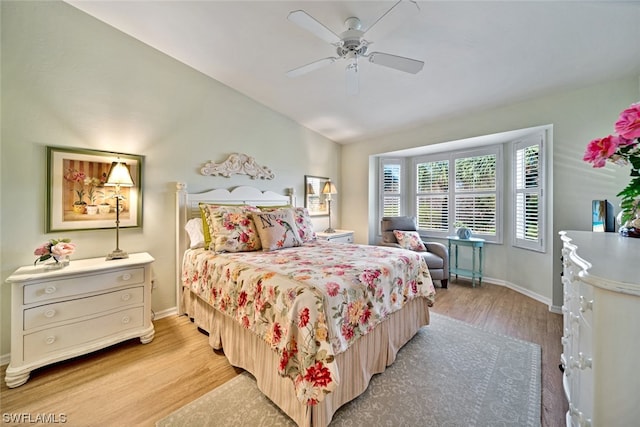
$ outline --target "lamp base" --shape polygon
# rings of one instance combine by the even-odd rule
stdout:
[[[127,252],[124,251],[120,249],[116,249],[111,253],[107,255],[106,260],[124,259],[129,257]]]
[[[336,230],[330,227],[326,229],[323,231],[326,233],[335,233],[336,231]]]

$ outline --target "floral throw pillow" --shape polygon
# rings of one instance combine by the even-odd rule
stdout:
[[[402,248],[407,249],[418,252],[425,252],[426,248],[419,235],[417,231],[408,231],[394,230],[393,232],[398,242]]]
[[[308,210],[307,208],[301,207],[295,207],[294,210],[294,216],[299,236],[303,242],[307,242],[311,241],[316,240],[316,234],[313,227]]]
[[[221,218],[220,229],[215,230],[214,249],[217,252],[242,252],[258,250],[262,248],[260,239],[254,223],[249,211],[221,210],[219,214]]]
[[[259,211],[266,212],[271,212],[283,209],[288,209],[292,211],[297,228],[299,238],[304,242],[314,241],[317,237],[312,224],[309,213],[307,208],[301,207],[265,207],[261,206]]]
[[[258,209],[251,206],[230,206],[201,204],[200,207],[205,217],[207,225],[205,232],[205,243],[207,248],[219,252],[235,252],[252,251],[261,249],[261,243],[252,219],[249,214]],[[206,238],[208,233],[209,236],[208,243]]]
[[[291,247],[299,246],[303,243],[299,236],[292,209],[280,209],[269,212],[252,212],[251,215],[253,219],[260,238],[263,251],[269,251]]]

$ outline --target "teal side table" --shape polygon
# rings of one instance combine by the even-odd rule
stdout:
[[[472,278],[472,287],[475,287],[475,281],[477,277],[479,284],[481,287],[483,271],[483,250],[485,239],[477,238],[461,239],[456,236],[448,236],[448,249],[451,258],[449,264],[449,280],[452,274],[456,274],[456,280],[459,275]],[[472,253],[472,265],[471,269],[459,267],[458,256],[458,249],[460,246],[467,247],[471,247]],[[452,251],[452,246],[454,247],[454,251]],[[479,262],[475,262],[477,258]]]

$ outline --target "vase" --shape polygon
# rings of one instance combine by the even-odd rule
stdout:
[[[86,210],[87,214],[90,215],[96,215],[98,212],[98,206],[96,205],[87,205]]]
[[[74,204],[73,207],[73,211],[76,213],[81,214],[85,213],[86,205],[87,204]]]
[[[69,265],[70,261],[69,256],[64,256],[57,260],[53,257],[48,260],[44,264],[45,271],[46,270],[56,270],[61,269]]]
[[[462,227],[457,230],[457,236],[461,239],[467,240],[468,239],[471,237],[471,231],[470,229],[465,227]]]

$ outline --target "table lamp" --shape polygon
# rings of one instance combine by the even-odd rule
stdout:
[[[333,233],[336,231],[331,226],[331,208],[332,194],[337,194],[337,190],[334,184],[329,179],[325,184],[321,192],[325,195],[325,199],[328,203],[329,223],[329,227],[323,231],[326,233]]]
[[[128,168],[126,164],[118,160],[117,162],[112,162],[105,184],[105,186],[115,186],[115,193],[113,197],[116,199],[116,248],[114,251],[107,255],[107,260],[121,259],[128,258],[128,254],[119,248],[119,226],[120,204],[120,200],[124,198],[120,193],[120,187],[130,187],[134,185]]]

